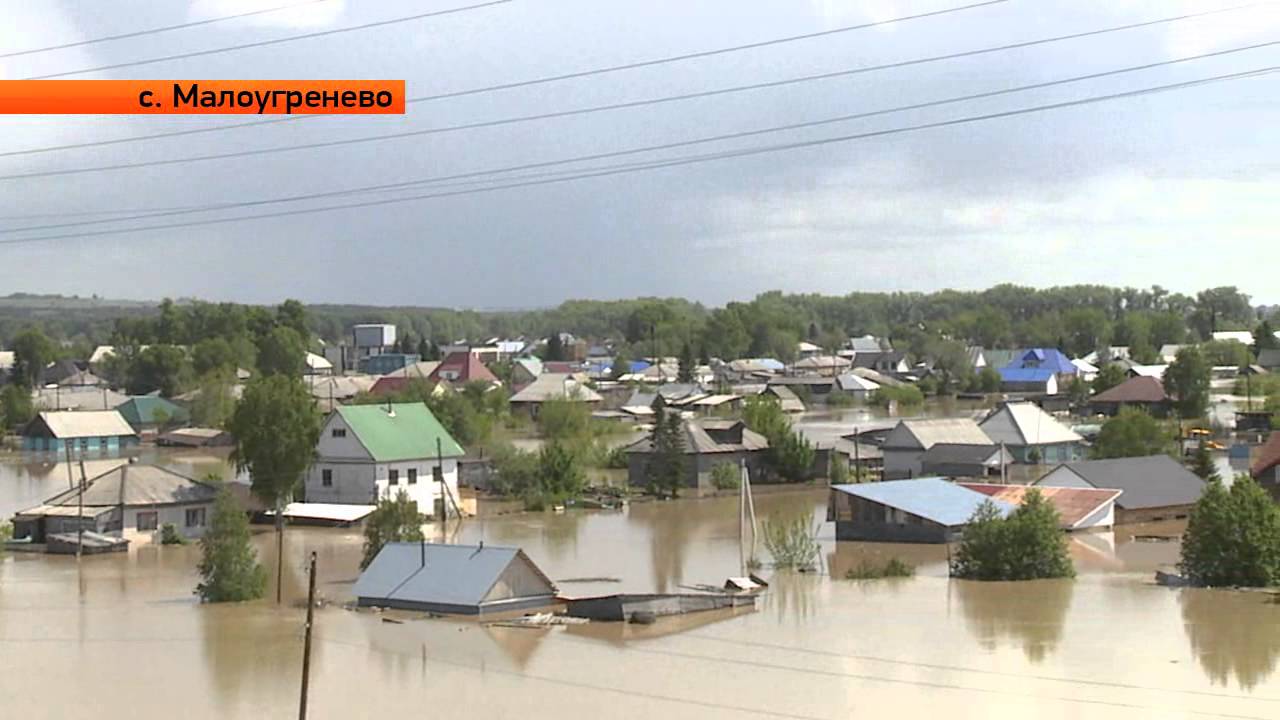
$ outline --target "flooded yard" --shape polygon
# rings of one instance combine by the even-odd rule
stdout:
[[[1280,608],[1262,594],[1166,589],[1150,583],[1154,567],[1177,559],[1177,542],[1134,542],[1131,535],[1176,535],[1177,525],[1074,537],[1071,549],[1081,576],[1074,581],[981,584],[946,579],[946,547],[834,543],[831,525],[821,525],[824,567],[834,576],[776,574],[756,613],[688,616],[648,626],[608,624],[536,629],[495,627],[441,620],[386,624],[378,614],[341,610],[357,573],[361,539],[356,531],[292,528],[287,535],[285,607],[266,602],[202,607],[193,598],[197,547],[138,547],[125,554],[76,559],[10,553],[0,558],[0,691],[7,717],[123,716],[138,718],[295,717],[300,667],[306,556],[318,552],[321,594],[333,603],[318,611],[310,702],[312,717],[432,716],[450,718],[556,717],[673,718],[847,718],[860,712],[872,717],[1038,718],[1280,717]],[[502,516],[428,528],[428,538],[521,546],[567,593],[679,590],[681,585],[719,582],[738,571],[737,508],[732,498],[634,504],[624,511]],[[843,571],[869,556],[900,557],[918,566],[916,578],[846,582]],[[762,517],[824,512],[825,491],[762,494],[757,501]],[[274,558],[270,533],[255,536],[264,559]]]

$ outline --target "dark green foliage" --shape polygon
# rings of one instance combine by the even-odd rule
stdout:
[[[30,392],[22,385],[8,384],[0,389],[0,429],[9,430],[17,430],[24,426],[34,417],[35,411]]]
[[[187,540],[178,530],[174,524],[170,523],[165,523],[161,528],[161,534],[160,541],[162,545],[183,545],[187,544]]]
[[[224,428],[234,412],[237,402],[233,392],[235,377],[230,370],[223,369],[209,373],[198,380],[198,392],[190,403],[191,420],[194,425],[202,427]]]
[[[305,367],[306,345],[304,337],[291,327],[278,326],[262,337],[258,344],[258,370],[265,375],[282,375],[292,377],[301,376]]]
[[[1175,406],[1180,416],[1185,419],[1201,418],[1206,412],[1209,404],[1210,382],[1210,367],[1204,356],[1197,348],[1189,347],[1179,351],[1174,361],[1169,365],[1164,374],[1164,386],[1169,395],[1175,399]]]
[[[1140,409],[1123,408],[1117,416],[1106,421],[1103,425],[1091,452],[1093,459],[1099,459],[1146,456],[1172,452],[1174,448],[1173,435],[1156,420]]]
[[[235,602],[257,599],[263,595],[266,585],[266,571],[258,562],[256,551],[251,542],[247,517],[229,491],[223,487],[217,498],[208,530],[200,542],[202,557],[198,567],[202,579],[195,592],[206,602]]]
[[[1006,517],[1001,517],[995,505],[988,501],[983,503],[970,519],[964,531],[960,545],[951,563],[951,575],[965,579],[991,581],[1025,580],[1074,576],[1074,569],[1068,553],[1066,535],[1060,530],[1058,513],[1042,496],[1038,490],[1032,489],[1026,495],[1022,504]]]
[[[1194,473],[1202,479],[1207,481],[1220,479],[1217,473],[1216,466],[1205,442],[1202,439],[1198,445],[1189,467]]]
[[[1067,393],[1072,404],[1076,406],[1082,405],[1088,401],[1090,394],[1090,385],[1081,377],[1077,374],[1071,381],[1067,388]]]
[[[740,488],[741,484],[741,472],[739,467],[733,463],[723,462],[713,466],[710,474],[713,487],[718,490],[735,490]]]
[[[683,484],[686,467],[684,425],[678,411],[667,411],[660,405],[655,408],[653,429],[650,436],[652,449],[646,469],[648,492],[657,497],[677,497],[680,488]]]
[[[257,367],[257,348],[247,336],[240,335],[228,338],[219,336],[202,340],[192,347],[192,365],[196,374],[202,376],[215,372],[228,372],[233,373],[240,368],[251,370]]]
[[[998,370],[992,367],[988,366],[982,369],[978,374],[977,379],[977,383],[980,390],[985,393],[992,393],[999,392],[1001,387],[1002,379]]]
[[[525,504],[532,509],[539,505],[558,504],[580,495],[585,486],[585,478],[579,458],[573,450],[560,442],[553,441],[546,444],[538,454],[536,496],[533,503],[527,495]]]
[[[1092,382],[1091,390],[1095,394],[1103,392],[1121,384],[1128,379],[1125,369],[1121,365],[1114,363],[1109,363],[1102,366]]]
[[[694,371],[696,363],[691,345],[687,342],[685,342],[678,357],[678,366],[677,381],[681,383],[690,383],[694,382]]]
[[[1280,338],[1276,338],[1275,329],[1269,321],[1264,319],[1254,331],[1254,343],[1252,347],[1255,355],[1265,349],[1273,349],[1280,348]]]
[[[896,402],[899,407],[911,407],[923,404],[925,397],[920,388],[914,385],[892,386],[884,385],[872,393],[872,402],[882,407],[889,407],[891,403]]]
[[[748,428],[764,436],[770,445],[765,457],[771,469],[786,481],[799,482],[808,479],[813,466],[815,453],[811,444],[803,435],[793,429],[790,420],[772,395],[758,395],[748,398],[744,406],[743,419]]]
[[[190,363],[183,349],[174,345],[154,344],[138,352],[129,367],[127,389],[130,395],[142,395],[158,391],[165,397],[172,397],[182,393],[191,382],[193,376]]]
[[[895,557],[882,563],[878,563],[870,560],[864,560],[858,565],[846,572],[845,579],[856,580],[912,577],[915,573],[915,567]]]
[[[614,380],[619,380],[625,375],[630,373],[630,359],[620,348],[615,354],[610,369],[610,378]]]
[[[422,519],[415,501],[411,500],[404,490],[400,490],[394,499],[385,497],[379,500],[376,509],[365,520],[363,554],[360,564],[362,570],[368,567],[378,553],[387,543],[421,541],[425,539],[422,529]]]
[[[1228,491],[1217,479],[1210,482],[1191,513],[1182,544],[1181,571],[1196,585],[1218,587],[1234,586],[1261,587],[1280,584],[1280,509],[1266,491],[1247,475],[1238,475]]]
[[[566,359],[564,346],[559,332],[554,332],[547,337],[542,359],[548,361],[562,361]]]
[[[9,344],[14,353],[14,363],[12,374],[18,384],[28,387],[38,387],[41,383],[45,367],[55,359],[55,348],[53,343],[40,328],[30,327],[16,334]]]
[[[321,426],[321,419],[308,390],[300,378],[281,375],[268,375],[253,380],[246,387],[227,426],[236,441],[234,457],[238,470],[249,471],[254,493],[271,507],[280,508],[292,498],[313,458]]]
[[[1210,366],[1226,366],[1239,368],[1249,365],[1254,359],[1249,346],[1234,340],[1216,340],[1202,343],[1197,348],[1205,363]]]

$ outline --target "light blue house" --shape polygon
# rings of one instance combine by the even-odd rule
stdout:
[[[62,452],[70,450],[76,453],[114,453],[124,448],[138,444],[139,439],[134,430],[119,412],[112,410],[100,411],[56,411],[42,412],[28,423],[22,432],[23,450],[41,452]]]

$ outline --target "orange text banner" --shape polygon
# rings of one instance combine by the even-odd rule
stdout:
[[[293,114],[403,114],[405,105],[405,82],[400,80],[4,80],[0,82],[0,114]]]

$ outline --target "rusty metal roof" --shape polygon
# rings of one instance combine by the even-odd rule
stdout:
[[[1053,487],[1039,487],[1023,485],[1005,485],[985,483],[957,483],[965,487],[1014,505],[1021,505],[1030,489],[1038,489],[1041,494],[1059,513],[1062,529],[1074,529],[1083,521],[1096,513],[1121,495],[1122,490],[1087,488]]]

